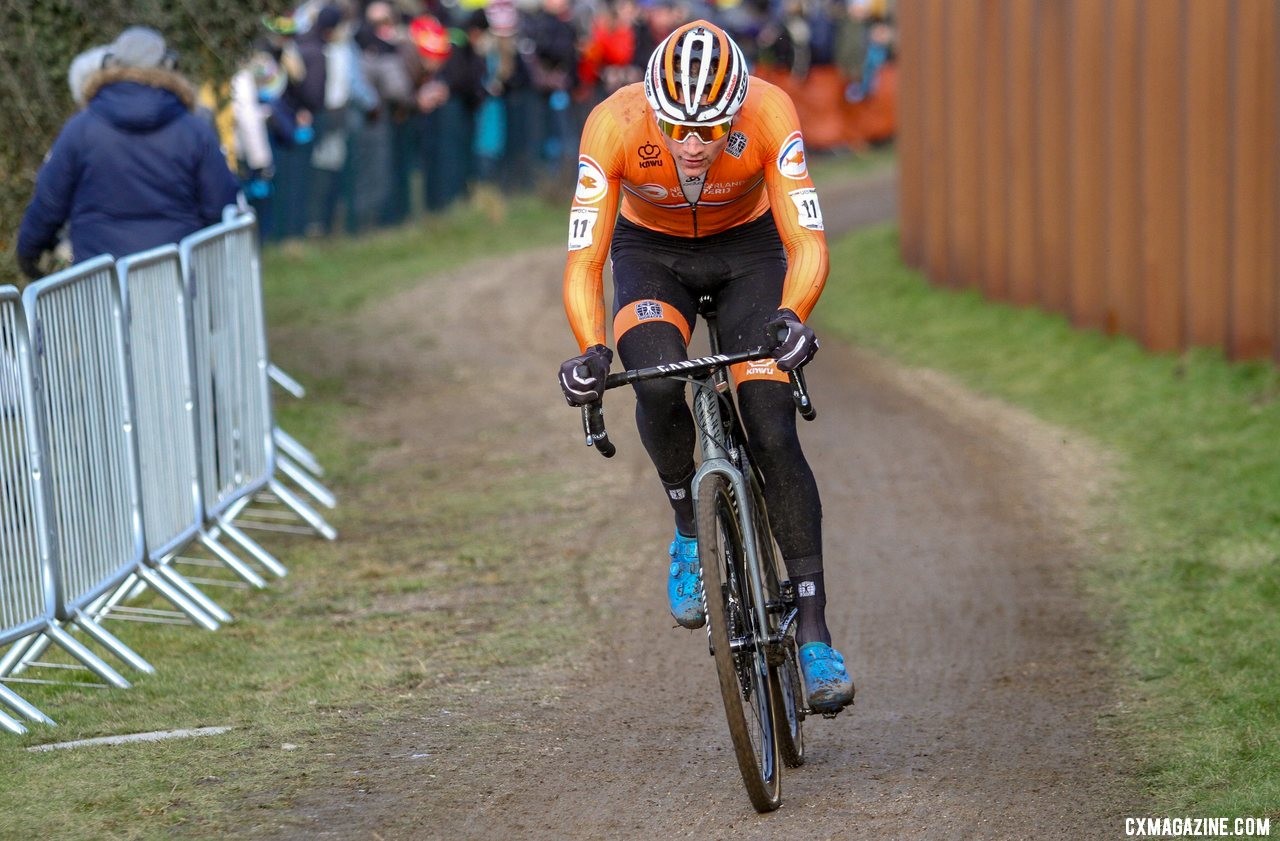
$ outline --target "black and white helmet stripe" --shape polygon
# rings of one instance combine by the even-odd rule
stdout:
[[[646,98],[660,120],[684,124],[704,124],[721,122],[730,118],[740,109],[747,94],[749,76],[745,56],[724,30],[702,19],[679,27],[662,41],[650,57],[645,78]]]

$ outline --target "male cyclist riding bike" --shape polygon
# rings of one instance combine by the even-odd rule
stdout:
[[[591,111],[582,136],[564,279],[564,305],[582,354],[563,363],[559,381],[570,404],[580,406],[601,399],[613,354],[606,345],[602,272],[610,248],[614,283],[614,335],[622,361],[628,369],[685,360],[700,296],[715,297],[722,351],[729,353],[766,345],[775,359],[740,365],[733,372],[748,438],[766,482],[765,495],[777,541],[797,594],[800,661],[811,707],[834,712],[853,700],[854,686],[826,625],[819,493],[797,437],[795,409],[787,373],[807,363],[819,347],[812,330],[804,324],[826,281],[828,256],[820,206],[807,167],[798,118],[789,96],[771,84],[750,76],[742,51],[722,29],[703,20],[680,26],[653,51],[644,80],[621,89]],[[694,475],[695,428],[682,381],[663,379],[636,384],[638,430],[674,509],[676,532],[670,547],[669,597],[672,614],[681,627],[698,628],[706,622],[690,485]]]

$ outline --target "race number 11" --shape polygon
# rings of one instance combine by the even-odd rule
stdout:
[[[575,207],[570,211],[570,225],[568,245],[568,251],[576,251],[592,246],[595,223],[599,213],[598,209]]]
[[[816,188],[809,187],[791,191],[789,195],[797,209],[799,223],[802,227],[813,230],[824,230],[823,220],[820,206],[818,200]]]

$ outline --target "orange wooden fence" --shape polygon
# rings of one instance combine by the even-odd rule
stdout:
[[[1151,350],[1170,351],[1195,346],[1221,347],[1233,358],[1280,358],[1280,4],[1273,0],[898,0],[897,145],[901,171],[900,224],[903,257],[939,284],[977,288],[992,298],[1064,313],[1078,326],[1131,335]]]

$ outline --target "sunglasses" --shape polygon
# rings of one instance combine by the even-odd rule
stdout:
[[[733,122],[732,118],[718,123],[698,125],[687,125],[674,123],[658,118],[657,121],[661,131],[667,136],[679,143],[683,142],[688,136],[695,136],[702,144],[708,144],[720,139],[729,133]]]

